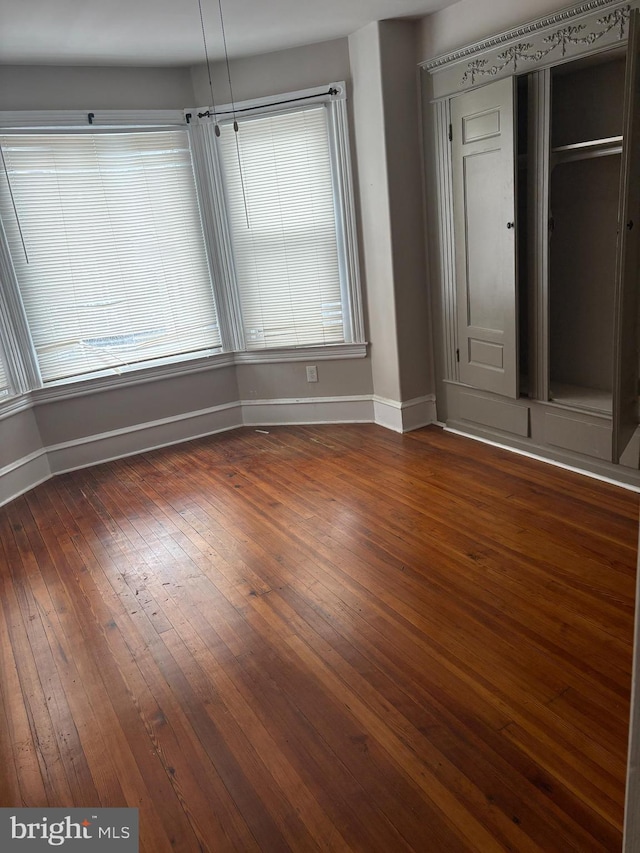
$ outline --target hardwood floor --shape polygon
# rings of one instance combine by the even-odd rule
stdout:
[[[346,425],[242,430],[57,477],[0,510],[0,806],[139,806],[142,851],[334,851],[452,853],[456,851],[617,851],[621,849],[639,495],[431,428],[400,436],[375,426]]]

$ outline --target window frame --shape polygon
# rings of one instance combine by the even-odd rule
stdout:
[[[201,172],[203,187],[209,187],[214,204],[222,209],[210,219],[215,219],[215,245],[224,262],[220,270],[220,280],[227,294],[216,295],[220,326],[226,325],[228,337],[241,363],[272,363],[276,354],[299,353],[355,346],[358,350],[366,343],[355,208],[355,190],[353,180],[345,81],[340,81],[317,87],[216,106],[191,107],[183,112],[194,136],[203,140],[193,144],[195,168]],[[240,122],[243,115],[257,116],[295,111],[296,105],[307,106],[319,103],[326,106],[328,139],[330,151],[343,311],[344,342],[333,344],[321,344],[247,350],[243,332],[238,287],[236,283],[229,224],[223,200],[225,195],[219,146],[215,132],[215,124],[232,124],[235,118]],[[202,194],[205,208],[213,202]],[[277,360],[290,360],[283,356]]]
[[[14,358],[8,360],[15,393],[24,393],[38,389],[87,382],[109,376],[114,382],[123,375],[209,357],[220,352],[222,348],[216,344],[193,353],[184,353],[158,357],[128,365],[116,366],[43,382],[4,228],[0,221],[0,278],[4,283],[0,300],[0,329],[5,347]],[[96,133],[176,130],[187,131],[182,110],[138,111],[116,111],[108,110],[97,113],[74,111],[26,111],[0,113],[0,135],[19,135],[57,133]],[[209,265],[210,277],[214,273]],[[205,248],[207,242],[204,234]]]

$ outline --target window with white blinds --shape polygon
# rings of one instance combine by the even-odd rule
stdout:
[[[195,185],[188,132],[178,129],[112,132],[35,132],[0,135],[6,170],[0,173],[0,210],[43,382],[144,364],[154,360],[210,351],[221,343]]]
[[[321,88],[282,95],[276,104],[265,98],[221,109],[219,115],[239,114],[239,132],[225,121],[216,135],[217,118],[207,107],[184,111],[100,113],[89,126],[86,113],[0,113],[0,324],[9,361],[0,359],[0,397],[67,381],[100,379],[143,366],[171,370],[170,364],[219,352],[248,352],[242,361],[298,358],[287,349],[328,346],[326,357],[365,352],[344,83]]]
[[[336,218],[336,206],[326,104],[315,104],[309,107],[240,119],[237,134],[231,124],[223,124],[218,142],[237,285],[241,308],[246,350],[339,343],[345,341],[341,276]]]

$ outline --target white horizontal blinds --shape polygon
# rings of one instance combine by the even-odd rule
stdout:
[[[28,260],[25,256],[6,176],[0,175],[0,208],[43,380],[48,381],[217,347],[220,340],[196,194],[187,131],[177,129],[141,132],[7,135],[0,138]]]
[[[219,141],[236,275],[240,298],[246,347],[250,349],[335,343],[344,341],[342,308],[331,161],[325,106],[321,105],[288,112],[241,119],[238,135],[239,160],[232,125],[223,125]]]

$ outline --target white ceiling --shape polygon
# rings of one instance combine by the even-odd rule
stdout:
[[[0,64],[131,65],[192,65],[205,60],[198,0],[0,0]],[[306,0],[221,0],[228,52],[231,57],[251,55],[328,40],[350,34],[370,22],[390,18],[422,16],[452,4],[455,0]],[[224,54],[218,0],[201,0],[210,60],[222,58]]]

